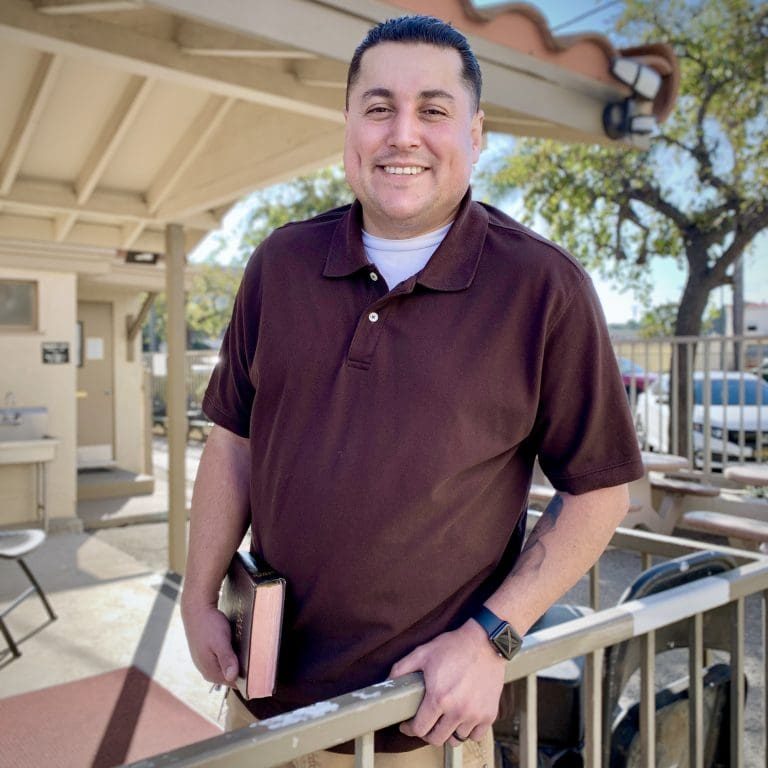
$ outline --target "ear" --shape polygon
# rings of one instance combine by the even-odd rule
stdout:
[[[481,153],[483,140],[482,137],[484,118],[484,112],[479,108],[472,118],[471,129],[471,136],[473,163],[477,162]]]

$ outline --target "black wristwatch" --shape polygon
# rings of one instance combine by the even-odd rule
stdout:
[[[511,627],[509,623],[500,618],[483,605],[472,617],[484,630],[488,636],[489,640],[499,654],[509,661],[519,650],[522,644],[522,637]]]

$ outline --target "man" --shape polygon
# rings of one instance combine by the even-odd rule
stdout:
[[[203,408],[216,425],[207,442],[195,485],[183,613],[193,659],[207,680],[231,685],[237,672],[227,623],[216,607],[218,590],[230,558],[250,524],[254,549],[288,579],[289,593],[277,695],[245,705],[231,695],[230,727],[410,672],[423,671],[427,692],[413,720],[377,735],[376,751],[402,753],[417,748],[418,765],[439,764],[439,745],[482,742],[478,765],[489,763],[490,727],[497,714],[506,658],[524,633],[597,559],[629,507],[626,483],[643,472],[621,380],[596,296],[587,276],[568,254],[500,213],[471,200],[468,179],[481,150],[480,69],[464,37],[437,19],[406,16],[371,29],[352,60],[348,80],[344,163],[356,203],[278,230],[259,247],[248,266]],[[529,485],[535,457],[559,491],[521,552]],[[318,765],[338,765],[327,752]]]

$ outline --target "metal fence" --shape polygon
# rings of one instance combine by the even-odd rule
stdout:
[[[728,464],[750,461],[768,462],[768,336],[721,337],[721,336],[649,339],[614,339],[614,345],[641,443],[643,449],[685,455],[693,467],[707,475],[718,473]],[[203,420],[201,406],[203,393],[218,358],[216,350],[188,351],[186,359],[188,417],[200,427]],[[165,417],[165,354],[145,355],[146,368],[152,372],[152,401],[153,423],[163,426]]]
[[[730,337],[711,336],[707,337],[681,337],[645,340],[613,340],[641,443],[644,449],[685,455],[693,467],[708,475],[720,471],[729,464],[751,461],[768,462],[768,337],[752,336]]]
[[[768,558],[752,553],[722,548],[721,556],[732,560],[729,568],[675,587],[625,602],[528,635],[521,652],[507,666],[505,679],[516,687],[515,764],[523,768],[546,765],[585,765],[589,768],[619,764],[653,768],[672,737],[684,751],[672,760],[668,752],[657,765],[711,766],[712,734],[724,728],[726,753],[717,764],[740,768],[766,765],[766,718],[759,713],[750,720],[760,723],[750,755],[745,755],[745,598],[762,594],[760,623],[764,629],[768,594]],[[327,701],[137,763],[136,767],[270,768],[294,760],[303,755],[351,740],[355,743],[355,768],[370,768],[374,765],[373,732],[414,716],[424,692],[420,675],[408,675]],[[537,702],[542,671],[579,656],[583,661],[583,680],[579,698],[583,708],[583,740],[568,762],[549,761],[541,751],[542,711],[550,718],[557,701]],[[642,568],[650,567],[651,561],[707,552],[708,545],[682,539],[619,529],[611,542],[614,547],[639,554]],[[626,677],[617,671],[616,659],[623,663],[634,654],[639,675],[634,736],[622,762],[612,762],[617,730],[612,709]],[[687,647],[687,688],[677,699],[667,700],[656,690],[657,655],[680,642]],[[766,713],[766,645],[764,632],[757,659],[750,659],[749,691],[754,705]],[[593,608],[599,608],[599,565],[590,575]],[[461,749],[445,749],[445,766],[461,766]],[[713,629],[728,664],[713,665]],[[725,688],[712,679],[715,669],[727,669]],[[671,715],[672,729],[663,719],[665,705],[678,706]],[[685,575],[686,566],[676,570]]]

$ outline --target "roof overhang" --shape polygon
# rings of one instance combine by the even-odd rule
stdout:
[[[618,51],[602,35],[554,38],[539,13],[529,5],[513,4],[482,13],[463,0],[401,0],[385,3],[368,0],[216,0],[4,0],[0,5],[0,222],[0,263],[8,259],[8,244],[25,242],[28,255],[37,248],[41,259],[61,259],[72,268],[72,249],[91,249],[113,262],[118,249],[164,252],[166,224],[183,224],[189,249],[218,224],[229,207],[245,194],[338,160],[342,150],[346,63],[371,24],[405,12],[433,13],[447,19],[467,34],[484,70],[486,127],[493,131],[553,137],[571,141],[609,142],[602,123],[605,106],[636,100],[642,113],[663,120],[675,100],[678,63],[664,45]],[[653,99],[636,99],[632,88],[610,74],[614,61],[628,57],[660,74],[662,87]]]

